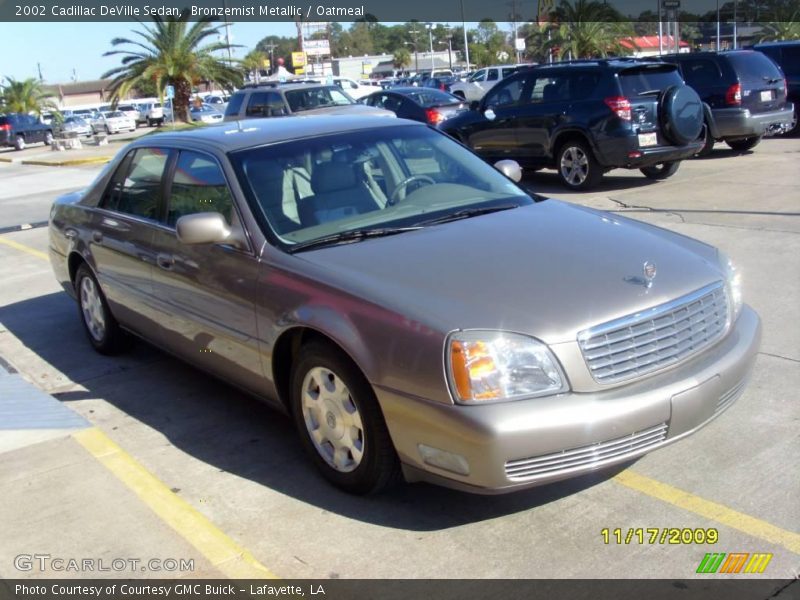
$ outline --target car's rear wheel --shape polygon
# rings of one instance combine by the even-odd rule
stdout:
[[[603,177],[603,170],[588,147],[584,142],[575,140],[564,143],[559,149],[556,160],[556,165],[560,179],[567,188],[578,190],[587,190],[597,185]]]
[[[25,149],[26,145],[25,139],[22,135],[18,135],[15,137],[14,146],[15,150],[20,151]]]
[[[291,381],[291,408],[304,448],[325,478],[338,487],[350,493],[359,494],[375,493],[392,485],[399,477],[399,462],[372,388],[363,375],[346,355],[329,343],[313,342],[302,348],[292,370]]]
[[[665,162],[650,166],[641,168],[640,171],[647,177],[654,180],[663,180],[673,175],[678,169],[681,161],[673,161],[671,162]]]
[[[734,150],[738,152],[742,152],[747,151],[753,148],[760,143],[762,136],[754,136],[738,140],[726,140],[726,144]]]
[[[79,313],[87,336],[94,349],[100,353],[109,355],[119,353],[128,347],[130,339],[120,327],[108,308],[108,304],[96,278],[90,269],[86,264],[82,264],[77,271],[75,279],[75,289],[77,293]]]
[[[110,128],[107,124],[105,127],[106,134],[107,133],[109,135],[112,133]]]

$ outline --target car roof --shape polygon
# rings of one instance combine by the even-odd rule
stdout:
[[[240,93],[257,90],[266,90],[271,89],[283,91],[289,91],[297,89],[312,89],[321,87],[326,88],[336,87],[328,84],[307,81],[293,83],[285,82],[269,82],[257,84],[250,84],[246,85],[235,93]]]
[[[252,119],[233,121],[218,125],[185,131],[163,132],[137,140],[131,146],[168,146],[185,144],[211,146],[222,152],[230,152],[247,148],[311,137],[369,129],[383,129],[387,127],[406,126],[427,127],[422,123],[395,118],[335,115],[309,115],[274,119]]]
[[[751,47],[756,49],[762,47],[768,47],[783,46],[795,46],[800,45],[800,40],[785,40],[781,41],[775,41],[763,42],[755,44]]]

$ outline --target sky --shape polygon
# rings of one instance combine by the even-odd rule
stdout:
[[[2,22],[0,26],[0,38],[3,42],[3,48],[0,52],[0,79],[8,76],[18,79],[38,77],[37,62],[41,67],[42,75],[46,83],[63,83],[71,81],[74,69],[79,81],[101,78],[102,74],[120,64],[120,56],[102,57],[103,53],[111,49],[111,40],[116,37],[131,37],[131,31],[139,27],[137,22],[62,23],[14,23]],[[292,22],[239,22],[231,27],[232,44],[242,44],[244,48],[234,49],[234,55],[240,57],[267,35],[296,36],[296,25]]]

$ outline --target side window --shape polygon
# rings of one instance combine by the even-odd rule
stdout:
[[[234,94],[231,98],[225,111],[225,116],[237,116],[241,109],[245,94]]]
[[[250,95],[246,110],[246,116],[261,117],[281,116],[285,114],[284,106],[282,98],[278,92],[271,91],[269,92],[255,92]]]
[[[202,212],[219,212],[230,224],[233,211],[233,200],[223,174],[217,162],[210,157],[190,151],[181,151],[177,162],[170,193],[167,224],[174,227],[179,217]]]
[[[540,103],[546,103],[563,101],[571,99],[570,88],[570,81],[571,77],[568,75],[555,75],[537,78],[533,86],[531,96],[531,102],[535,104]]]
[[[705,59],[694,59],[682,61],[681,66],[686,83],[691,86],[697,88],[701,88],[715,83],[720,81],[722,76],[720,70],[713,61]]]
[[[495,81],[499,79],[499,76],[498,69],[494,68],[493,69],[489,69],[487,73],[487,81]]]
[[[99,203],[99,207],[113,211],[118,211],[119,197],[125,181],[125,177],[129,170],[131,161],[136,151],[132,151],[121,161],[109,182]]]
[[[486,80],[486,76],[487,72],[485,69],[481,69],[475,73],[470,77],[470,81],[473,82],[481,82]]]
[[[515,77],[504,81],[494,86],[487,94],[485,98],[485,107],[498,107],[511,106],[527,100],[523,96],[523,91],[526,86],[527,77]]]
[[[157,220],[159,215],[162,179],[169,155],[169,151],[158,148],[140,148],[135,151],[130,159],[126,158],[114,177],[102,201],[103,208],[146,219]],[[120,172],[125,175],[120,177]]]

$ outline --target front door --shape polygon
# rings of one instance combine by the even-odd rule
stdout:
[[[240,220],[224,174],[215,156],[181,149],[176,161],[167,200],[167,209],[154,233],[153,244],[155,259],[152,278],[154,298],[161,313],[160,341],[165,348],[212,372],[258,392],[263,384],[263,373],[258,343],[255,314],[255,295],[259,259],[250,249],[226,244],[186,245],[178,240],[175,227],[179,217],[204,212],[216,212],[222,214],[233,228],[241,227]]]

